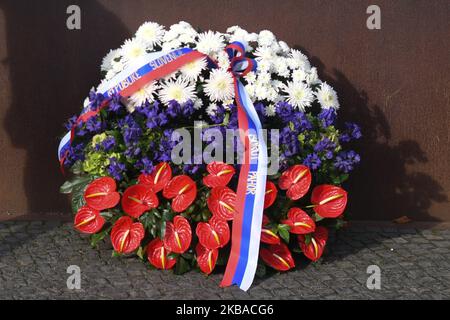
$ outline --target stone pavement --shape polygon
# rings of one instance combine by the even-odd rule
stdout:
[[[111,258],[111,249],[107,243],[101,245],[99,250],[91,249],[87,239],[73,231],[70,224],[52,221],[48,222],[0,222],[0,299],[232,299],[450,299],[450,230],[418,230],[411,228],[352,227],[331,237],[326,255],[321,263],[309,263],[302,257],[297,262],[297,269],[292,272],[272,275],[263,279],[257,279],[247,294],[235,287],[222,289],[218,287],[221,277],[220,273],[207,277],[193,270],[181,277],[171,273],[148,269],[142,262],[134,258],[129,259]],[[81,290],[67,290],[67,268],[70,264],[81,267]],[[368,275],[367,268],[370,264],[381,267],[381,290],[369,290],[366,285]]]

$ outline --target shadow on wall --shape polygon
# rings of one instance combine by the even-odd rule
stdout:
[[[343,73],[333,68],[332,77],[327,76],[324,64],[316,57],[311,57],[311,63],[318,68],[320,78],[330,83],[336,90],[340,98],[341,106],[339,113],[339,120],[341,125],[347,121],[358,123],[362,127],[363,139],[351,145],[361,154],[361,163],[353,173],[345,186],[350,192],[351,197],[347,211],[349,220],[391,220],[403,216],[407,216],[415,221],[434,221],[433,217],[429,217],[428,210],[433,202],[444,202],[448,201],[445,191],[441,185],[429,175],[418,172],[407,172],[407,166],[416,163],[426,163],[428,160],[426,155],[417,142],[412,140],[403,140],[396,144],[391,143],[391,134],[388,122],[380,106],[370,104],[367,95],[364,91],[358,91]],[[303,48],[299,48],[305,52]]]
[[[12,100],[6,116],[4,125],[14,147],[26,150],[27,154],[23,184],[26,195],[16,195],[18,201],[27,201],[27,213],[36,214],[49,213],[50,207],[53,212],[69,212],[67,197],[59,195],[59,186],[63,181],[57,158],[57,149],[60,136],[64,133],[63,122],[80,111],[82,102],[87,95],[92,85],[97,84],[100,79],[99,66],[103,57],[109,48],[119,46],[123,39],[131,35],[118,17],[112,14],[96,1],[83,2],[81,8],[81,30],[68,30],[65,23],[69,16],[66,12],[68,6],[82,1],[64,0],[49,0],[43,4],[39,1],[2,0],[0,6],[6,20],[6,30],[8,57],[6,63],[9,70]]]

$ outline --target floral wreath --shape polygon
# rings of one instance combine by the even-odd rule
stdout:
[[[236,213],[238,179],[240,166],[223,162],[176,164],[171,161],[171,153],[176,144],[172,137],[176,128],[199,129],[203,133],[210,128],[222,130],[237,129],[239,125],[233,76],[230,71],[230,58],[226,51],[228,45],[240,40],[247,56],[256,61],[257,66],[239,79],[253,104],[263,128],[275,128],[280,130],[279,172],[267,176],[260,238],[261,244],[256,274],[264,274],[267,266],[282,272],[295,267],[292,252],[301,253],[314,262],[321,257],[327,242],[329,229],[343,226],[343,213],[347,203],[347,193],[341,186],[360,159],[356,152],[345,148],[345,144],[362,136],[358,125],[348,122],[338,129],[335,123],[340,105],[335,91],[330,85],[320,80],[316,69],[301,52],[276,39],[273,33],[267,30],[252,34],[237,26],[228,28],[226,33],[197,31],[188,23],[180,22],[167,28],[153,22],[146,22],[118,49],[110,51],[103,60],[101,70],[104,77],[100,87],[150,53],[167,52],[184,46],[206,55],[180,67],[166,76],[150,81],[127,97],[114,92],[109,99],[93,88],[86,100],[83,115],[70,118],[66,126],[70,133],[70,143],[60,151],[62,168],[69,168],[73,175],[61,188],[61,192],[71,194],[75,229],[90,236],[92,247],[109,236],[114,256],[135,255],[156,269],[174,269],[178,275],[197,267],[205,274],[211,274],[217,265],[224,265],[229,258],[232,233],[232,223]],[[212,60],[215,68],[209,67]]]

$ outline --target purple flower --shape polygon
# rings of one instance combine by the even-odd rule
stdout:
[[[292,113],[294,112],[294,108],[288,103],[283,101],[276,104],[276,112],[281,119],[285,122],[289,122],[291,119]]]
[[[360,161],[360,156],[354,151],[352,150],[347,152],[345,151],[340,152],[336,158],[334,165],[336,168],[345,173],[347,173],[353,170],[354,169],[354,165],[358,164]]]
[[[336,148],[336,146],[329,138],[325,137],[317,143],[316,144],[314,147],[314,151],[318,153],[321,152],[326,151],[330,151]]]
[[[298,111],[299,112],[294,112],[291,116],[290,122],[293,124],[295,131],[300,132],[306,131],[307,130],[311,130],[313,127],[311,123],[308,119],[304,112]]]
[[[65,166],[72,166],[76,161],[80,160],[84,160],[85,156],[84,155],[84,144],[81,143],[74,146],[69,146],[67,150],[68,150],[67,156],[66,157],[64,163]],[[65,153],[64,150],[63,153]]]
[[[67,130],[71,130],[74,125],[75,125],[78,118],[79,117],[75,115],[68,119],[68,120],[64,125]]]
[[[194,107],[194,103],[190,100],[183,104],[182,109],[182,115],[187,118],[192,116],[195,111]]]
[[[152,162],[148,157],[145,157],[137,161],[136,165],[140,170],[140,172],[145,174],[149,174],[153,171],[154,167],[154,166]]]
[[[97,93],[94,91],[90,91],[89,95],[90,107],[91,110],[97,110],[98,108],[102,103],[105,99],[105,98],[102,93]]]
[[[318,116],[319,120],[321,120],[323,126],[326,127],[330,126],[334,124],[337,116],[335,110],[332,108],[328,108],[330,109],[322,109],[322,110]]]
[[[359,126],[357,124],[353,123],[345,122],[346,129],[343,134],[339,137],[340,142],[349,142],[352,140],[356,140],[361,138],[362,136],[361,130]]]
[[[116,142],[114,137],[108,137],[104,140],[103,140],[101,144],[104,150],[107,152],[109,151],[115,146]]]
[[[125,164],[122,163],[117,161],[118,160],[114,157],[113,157],[109,159],[109,165],[107,169],[108,173],[115,179],[119,181],[123,179],[123,172],[124,172],[126,168]]]
[[[211,119],[214,124],[218,124],[223,123],[223,122],[225,115],[225,107],[224,109],[223,105],[217,105],[217,107],[214,114],[209,114],[210,119]]]
[[[100,132],[103,128],[103,126],[99,116],[93,116],[95,117],[91,117],[86,123],[86,129],[87,129],[89,133],[95,134]]]
[[[129,146],[136,142],[140,138],[142,134],[142,130],[132,117],[131,115],[127,115],[122,121],[119,121],[119,126],[122,127],[122,133],[124,140],[126,146]]]
[[[130,159],[137,157],[141,154],[141,149],[136,145],[138,144],[134,144],[132,145],[131,145],[125,150],[124,155],[128,158],[132,158]]]
[[[171,100],[166,110],[168,115],[169,115],[173,118],[176,118],[180,113],[181,115],[181,108],[180,104],[176,101],[175,100]]]
[[[311,153],[310,155],[309,153],[303,162],[303,164],[310,168],[312,170],[316,170],[320,167],[321,163],[321,161],[319,157],[316,153]]]
[[[120,94],[117,93],[112,96],[112,97],[108,107],[108,110],[112,112],[117,112],[122,109],[122,105],[120,101],[121,97]]]

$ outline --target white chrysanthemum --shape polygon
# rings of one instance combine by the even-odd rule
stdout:
[[[311,71],[306,75],[306,81],[308,85],[314,85],[320,83],[321,81],[318,77],[317,67],[313,67],[309,70]]]
[[[333,88],[325,82],[323,83],[322,83],[319,89],[315,94],[322,108],[327,109],[331,108],[336,109],[338,109],[340,105],[338,99],[337,94]]]
[[[202,33],[198,35],[198,39],[196,45],[196,49],[201,52],[208,55],[212,55],[217,53],[223,50],[225,47],[223,36],[219,33],[211,31],[207,31]]]
[[[263,61],[267,61],[271,62],[272,61],[276,58],[276,54],[275,53],[271,47],[259,47],[254,51],[255,58],[258,62]]]
[[[196,99],[194,102],[193,106],[195,110],[198,110],[202,108],[203,107],[203,103],[202,99]]]
[[[283,54],[288,54],[290,50],[290,48],[287,44],[287,43],[283,41],[279,41],[278,43]]]
[[[170,51],[174,49],[180,48],[182,45],[181,41],[180,41],[177,39],[171,41],[165,42],[162,45],[162,51]]]
[[[278,102],[280,99],[280,97],[278,93],[277,88],[270,86],[268,86],[267,90],[266,99],[269,101],[274,102]]]
[[[226,70],[228,70],[230,66],[230,62],[228,54],[224,51],[221,51],[217,53],[216,58],[219,68]]]
[[[255,85],[255,96],[257,100],[263,100],[268,98],[269,85],[266,83],[261,82],[257,81]]]
[[[120,50],[118,49],[114,50],[110,50],[110,52],[103,58],[101,66],[101,70],[106,72],[112,69],[112,64],[114,60],[120,57]]]
[[[296,69],[292,71],[292,78],[293,82],[300,82],[305,81],[307,76],[306,72],[302,69]]]
[[[302,82],[298,83],[292,82],[288,82],[286,86],[284,87],[284,91],[287,93],[286,100],[288,102],[292,105],[298,108],[302,111],[304,111],[306,107],[310,106],[314,99],[314,96],[310,88],[306,84]]]
[[[210,73],[210,78],[205,81],[204,87],[204,91],[211,101],[215,102],[218,101],[222,101],[232,99],[234,96],[234,84],[233,79],[231,74],[225,70],[221,69],[213,69]]]
[[[158,87],[156,84],[156,81],[151,81],[151,82],[142,87],[137,91],[129,97],[129,102],[135,107],[139,107],[143,105],[146,101],[151,102],[155,100],[154,94],[155,94]]]
[[[196,93],[195,86],[191,84],[186,80],[180,77],[175,81],[169,80],[165,83],[161,85],[161,89],[158,94],[161,101],[166,105],[168,105],[170,101],[174,100],[181,104],[182,104],[190,100],[194,101],[196,97]]]
[[[179,35],[179,33],[172,29],[172,26],[171,29],[168,31],[166,31],[163,37],[163,42],[170,42],[177,39]]]
[[[195,39],[197,35],[197,33],[193,28],[192,30],[188,30],[188,31],[179,35],[178,40],[183,44],[193,44],[195,43]]]
[[[135,60],[140,58],[146,54],[146,50],[145,45],[142,41],[135,39],[127,39],[121,48],[124,61],[125,64],[128,64]]]
[[[275,116],[276,112],[276,109],[274,104],[268,104],[270,105],[266,106],[264,112],[265,116],[270,117]]]
[[[272,75],[268,72],[264,72],[264,71],[258,74],[256,82],[261,84],[266,85],[270,83],[272,79],[271,76]]]
[[[256,80],[256,73],[253,71],[252,71],[248,73],[244,76],[244,79],[248,82],[246,83],[253,84]]]
[[[274,35],[271,31],[265,30],[264,30],[260,32],[258,36],[258,44],[261,46],[269,46],[273,45],[274,42],[276,42],[276,39]]]
[[[291,58],[290,61],[290,65],[291,69],[297,69],[299,68],[308,71],[311,67],[310,63],[306,55],[305,55],[298,50],[295,49],[291,49],[289,56]]]
[[[207,64],[206,58],[201,58],[189,63],[185,64],[180,70],[182,74],[187,80],[192,81],[196,81],[202,71],[206,68]]]
[[[105,79],[109,80],[113,78],[116,74],[116,72],[112,69],[108,71],[105,76]]]
[[[121,72],[125,68],[125,64],[122,61],[122,59],[118,61],[113,60],[111,63],[112,65],[112,70],[115,74]]]
[[[290,72],[287,66],[288,62],[288,59],[281,57],[277,57],[275,60],[274,65],[275,71],[279,76],[287,78],[290,74]]]
[[[252,100],[252,102],[255,98],[255,85],[253,84],[247,84],[245,87],[245,89],[248,95]]]
[[[217,104],[213,103],[211,103],[211,105],[210,103],[206,109],[206,113],[210,116],[214,116],[216,113],[218,106]]]
[[[148,48],[153,49],[153,46],[160,45],[163,38],[165,32],[164,27],[154,22],[146,22],[140,26],[136,33],[136,38],[140,41],[144,43]]]

